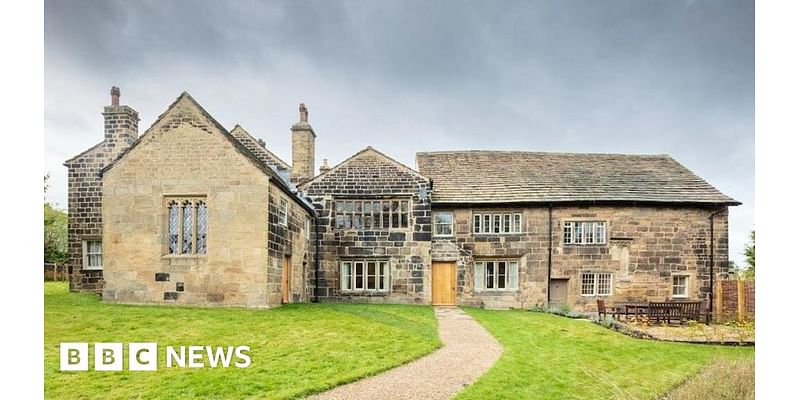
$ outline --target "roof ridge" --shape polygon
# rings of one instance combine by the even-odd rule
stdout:
[[[556,155],[585,156],[619,156],[634,157],[671,158],[670,154],[662,153],[654,154],[630,153],[578,152],[538,151],[512,150],[446,150],[442,151],[426,151],[416,152],[416,156],[423,155],[454,154],[476,153],[495,154],[501,153],[516,154]]]
[[[234,130],[241,130],[245,134],[263,149],[269,156],[273,157],[282,164],[281,166],[291,170],[291,165],[282,159],[272,152],[265,146],[261,146],[257,139],[247,130],[239,124],[237,123],[230,131],[232,135]]]

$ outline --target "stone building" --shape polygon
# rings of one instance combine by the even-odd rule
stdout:
[[[668,156],[479,151],[418,152],[415,170],[370,147],[329,168],[326,160],[315,175],[315,136],[305,104],[299,106],[299,121],[291,126],[292,165],[282,160],[238,124],[229,133],[185,92],[139,138],[137,130],[138,115],[128,106],[119,106],[119,89],[112,90],[112,105],[105,108],[106,130],[104,141],[65,163],[69,169],[69,227],[71,290],[97,291],[109,302],[269,307],[287,302],[316,301],[470,305],[495,308],[524,308],[560,304],[591,311],[599,298],[610,302],[710,298],[713,279],[727,279],[728,206],[739,205]]]

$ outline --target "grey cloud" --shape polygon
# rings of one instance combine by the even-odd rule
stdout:
[[[668,153],[745,205],[732,210],[730,235],[733,259],[743,262],[738,253],[754,223],[754,4],[749,1],[494,1],[141,1],[46,0],[45,4],[45,82],[46,170],[53,172],[53,186],[64,185],[62,161],[99,141],[102,133],[100,109],[108,100],[108,86],[122,85],[123,101],[140,111],[142,132],[182,90],[187,90],[227,127],[240,122],[251,132],[263,138],[282,158],[289,159],[289,126],[296,120],[296,103],[306,101],[317,133],[317,157],[336,163],[369,144],[413,166],[415,151],[470,148],[597,152]],[[62,191],[54,190],[60,204],[66,204]]]

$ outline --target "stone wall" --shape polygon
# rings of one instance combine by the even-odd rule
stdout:
[[[103,234],[106,284],[103,295],[107,302],[266,307],[280,305],[280,287],[275,289],[269,247],[275,242],[287,246],[287,233],[270,235],[270,219],[274,218],[274,210],[270,210],[270,198],[279,192],[263,171],[225,136],[188,96],[182,96],[148,131],[136,147],[132,149],[104,175],[102,211],[105,223]],[[202,198],[208,205],[208,221],[207,252],[203,254],[169,255],[167,249],[167,203],[171,198]],[[302,251],[303,246],[289,246],[293,250]]]
[[[79,155],[65,162],[67,168],[68,194],[68,256],[67,263],[70,274],[70,291],[88,291],[100,293],[103,287],[103,271],[83,269],[83,241],[88,240],[102,240],[102,230],[101,200],[103,187],[99,171],[111,162],[137,139],[138,131],[138,112],[127,106],[112,105],[104,107],[104,137],[103,141]]]
[[[317,210],[320,248],[318,297],[320,301],[331,301],[430,304],[430,247],[431,221],[430,216],[429,181],[415,172],[371,148],[367,149],[301,187],[313,201]],[[408,229],[336,229],[333,208],[336,199],[356,199],[369,200],[392,199],[411,199]],[[389,260],[390,276],[389,281],[390,289],[389,293],[341,293],[339,262],[348,260]]]
[[[313,275],[312,262],[314,248],[311,239],[314,228],[314,222],[307,210],[295,202],[274,183],[271,182],[269,200],[268,270],[268,294],[270,304],[280,304],[282,297],[282,287],[283,265],[286,257],[290,257],[291,267],[291,302],[308,302],[313,291],[313,281],[309,280]],[[279,204],[281,198],[286,199],[289,205],[286,225],[279,224]]]
[[[690,208],[610,206],[587,207],[553,207],[553,245],[551,279],[568,279],[567,303],[579,310],[595,310],[597,298],[605,298],[611,302],[630,301],[663,301],[671,298],[672,275],[676,273],[689,275],[689,299],[706,299],[709,291],[709,216],[713,210],[702,208]],[[548,209],[544,207],[495,207],[491,208],[464,208],[454,210],[455,234],[453,238],[434,238],[432,260],[456,260],[458,272],[458,304],[503,308],[528,308],[547,304]],[[474,259],[519,259],[519,290],[504,292],[474,292]],[[472,214],[483,212],[522,212],[524,222],[521,234],[472,234]],[[564,245],[563,240],[563,222],[572,220],[606,221],[606,245]],[[580,273],[584,272],[612,272],[613,296],[580,296]],[[719,277],[726,277],[727,253],[727,210],[715,217],[715,248],[716,270],[721,272]]]

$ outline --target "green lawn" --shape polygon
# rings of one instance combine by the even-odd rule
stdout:
[[[193,398],[290,398],[316,392],[397,366],[428,353],[440,346],[435,319],[431,307],[391,305],[352,305],[314,304],[292,305],[272,310],[215,309],[176,307],[110,305],[102,303],[95,295],[70,293],[64,283],[45,283],[45,394],[47,398]],[[125,353],[125,372],[59,372],[59,342],[90,342],[90,354],[94,342],[158,342],[159,348],[159,370],[155,372],[128,372]],[[252,365],[248,368],[164,368],[164,347],[168,345],[251,346]]]
[[[574,320],[549,314],[520,311],[491,311],[465,307],[466,311],[490,331],[504,347],[504,353],[495,365],[475,383],[459,394],[458,399],[506,398],[511,399],[533,398],[540,399],[652,399],[657,398],[717,359],[754,359],[754,348],[747,348],[659,342],[634,339],[586,321]]]

